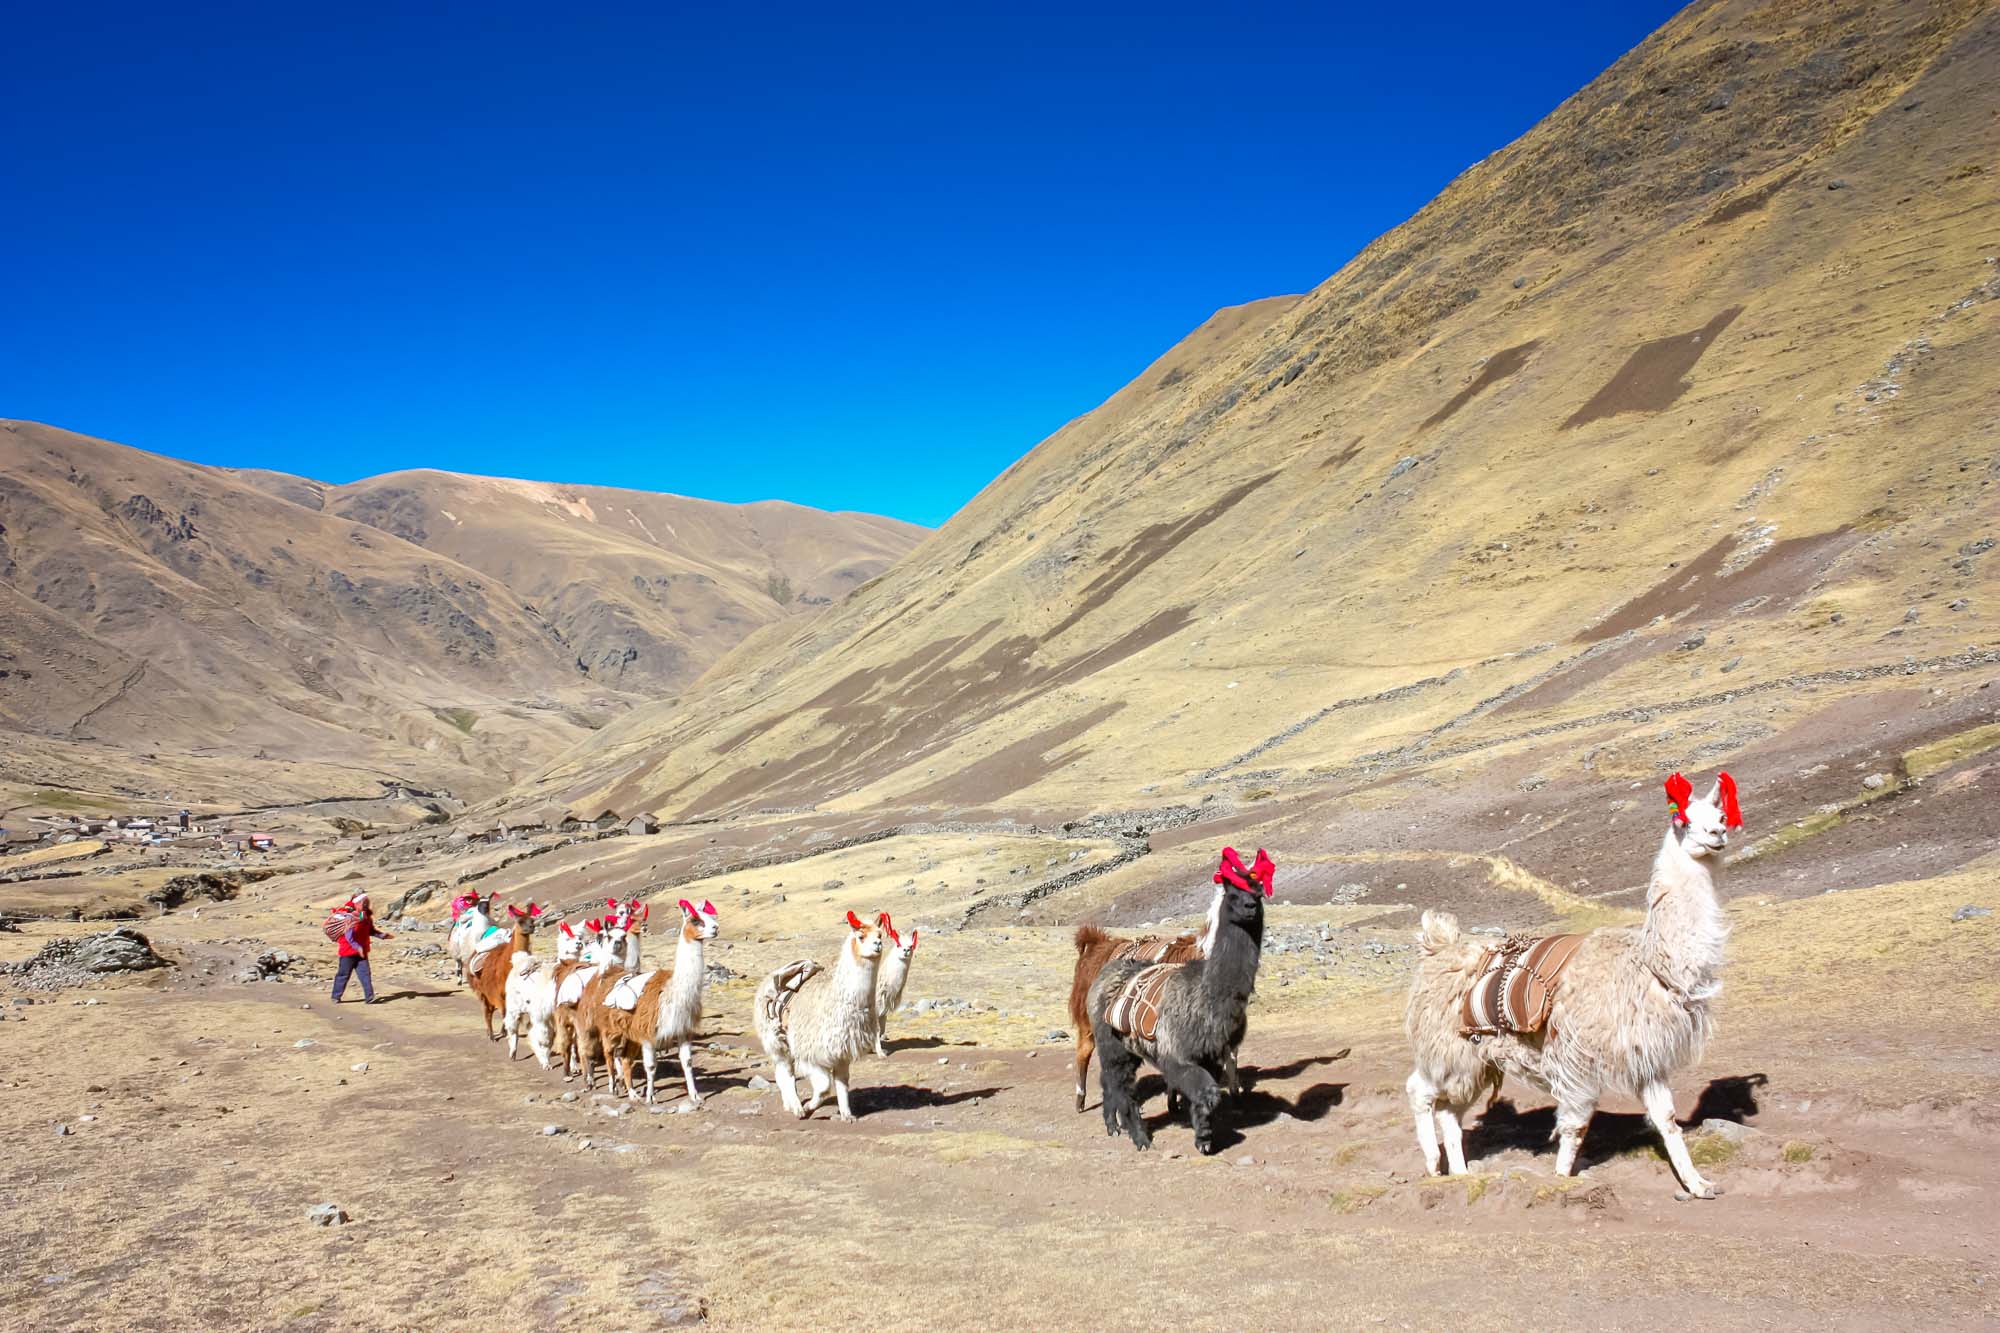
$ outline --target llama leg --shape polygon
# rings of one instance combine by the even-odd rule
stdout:
[[[884,1043],[886,1028],[886,1015],[879,1017],[875,1025],[874,1034],[873,1052],[876,1056],[886,1058],[887,1054]]]
[[[1462,1175],[1468,1172],[1462,1141],[1462,1126],[1458,1109],[1447,1102],[1436,1107],[1435,1117],[1446,1160],[1447,1174]]]
[[[1108,1133],[1115,1136],[1122,1129],[1141,1151],[1151,1147],[1151,1137],[1136,1099],[1134,1088],[1141,1061],[1111,1032],[1099,1032],[1097,1041],[1100,1066],[1100,1084]]]
[[[684,1039],[679,1045],[679,1058],[682,1065],[690,1103],[697,1106],[701,1105],[702,1099],[696,1088],[692,1063],[692,1042]]]
[[[529,1023],[529,1040],[534,1056],[545,1071],[552,1067],[553,1043],[547,1024],[531,1016]]]
[[[1583,1137],[1595,1109],[1594,1101],[1559,1103],[1557,1114],[1558,1151],[1556,1173],[1562,1176],[1575,1175],[1577,1159]]]
[[[647,1080],[644,1101],[650,1106],[654,1101],[656,1064],[658,1057],[653,1041],[647,1041],[641,1044],[641,1057]],[[631,1085],[628,1079],[628,1090]],[[636,1089],[633,1094],[636,1100]]]
[[[1086,1078],[1095,1047],[1094,1031],[1086,1024],[1078,1030],[1075,1060],[1075,1108],[1078,1113],[1084,1112],[1086,1105]]]
[[[1215,1078],[1201,1065],[1182,1062],[1162,1053],[1157,1062],[1171,1089],[1177,1092],[1187,1104],[1197,1152],[1210,1156],[1215,1150],[1213,1138],[1213,1113],[1220,1097]]]
[[[788,1061],[781,1059],[774,1059],[773,1081],[777,1086],[784,1109],[794,1115],[803,1117],[804,1113],[797,1094],[796,1081],[796,1074],[792,1065]]]
[[[844,1063],[832,1071],[832,1081],[839,1119],[844,1122],[852,1122],[855,1118],[849,1103],[849,1088],[848,1079],[851,1067]]]
[[[1694,1197],[1706,1199],[1718,1197],[1722,1191],[1701,1175],[1693,1164],[1681,1130],[1675,1118],[1672,1093],[1664,1083],[1647,1084],[1641,1095],[1647,1116],[1661,1136],[1674,1170],[1685,1190]]]
[[[811,1097],[805,1108],[808,1113],[817,1109],[824,1101],[826,1095],[832,1088],[833,1080],[827,1070],[817,1066],[808,1066],[806,1070],[808,1080],[811,1087]]]
[[[1239,1054],[1237,1048],[1231,1047],[1223,1057],[1224,1082],[1231,1097],[1241,1097],[1242,1091],[1238,1059]]]
[[[1439,1174],[1440,1143],[1435,1112],[1439,1089],[1419,1069],[1412,1073],[1406,1083],[1408,1102],[1414,1117],[1420,1151],[1423,1155],[1426,1173],[1434,1176]]]

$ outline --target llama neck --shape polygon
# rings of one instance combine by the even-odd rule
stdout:
[[[525,926],[518,925],[514,928],[510,941],[510,953],[523,954],[531,953],[531,934]]]
[[[891,951],[881,961],[879,972],[879,989],[892,998],[900,998],[907,976],[911,960],[897,951]]]
[[[639,971],[641,962],[641,942],[639,934],[635,932],[628,932],[623,938],[620,948],[621,965],[629,971]]]
[[[1640,957],[1666,984],[1693,998],[1712,993],[1714,975],[1721,965],[1728,926],[1718,900],[1709,859],[1690,856],[1670,828],[1658,853],[1649,885],[1647,917],[1640,931]]]
[[[705,942],[700,937],[691,938],[683,931],[676,949],[675,964],[670,986],[670,997],[676,1009],[698,997],[705,976],[704,959]]]
[[[1253,990],[1260,959],[1262,922],[1260,917],[1253,930],[1230,922],[1220,922],[1210,941],[1210,946],[1202,976],[1202,986],[1214,997],[1246,995]]]
[[[873,1004],[875,984],[881,964],[880,953],[871,958],[860,957],[851,940],[842,947],[840,961],[831,980],[835,994],[851,1003]]]

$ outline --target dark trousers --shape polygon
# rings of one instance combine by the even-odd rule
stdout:
[[[368,959],[357,955],[339,956],[337,971],[332,990],[332,998],[336,1003],[340,1001],[351,974],[358,976],[365,998],[372,1001],[374,994]]]

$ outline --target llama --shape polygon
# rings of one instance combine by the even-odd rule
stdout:
[[[493,921],[494,905],[498,895],[497,890],[482,898],[476,893],[467,894],[453,900],[451,907],[453,923],[447,939],[447,950],[456,963],[458,980],[462,985],[467,981],[469,964],[476,954],[503,945],[508,937],[507,932]]]
[[[1080,1114],[1086,1107],[1086,1080],[1096,1043],[1087,1005],[1089,989],[1108,962],[1133,958],[1147,963],[1182,962],[1206,955],[1206,942],[1212,935],[1220,911],[1222,888],[1218,885],[1202,932],[1169,937],[1155,936],[1121,940],[1092,925],[1079,926],[1074,937],[1077,954],[1068,1006],[1072,1026],[1076,1032],[1075,1077],[1075,1107]],[[1233,1096],[1241,1092],[1235,1055],[1233,1051],[1225,1067],[1227,1088]]]
[[[672,967],[643,973],[627,972],[606,990],[601,1003],[588,1010],[588,1019],[601,1046],[614,1094],[622,1076],[629,1098],[639,1099],[631,1074],[630,1045],[638,1045],[647,1077],[645,1103],[654,1103],[657,1051],[677,1047],[691,1105],[699,1106],[703,1100],[695,1085],[692,1063],[692,1038],[702,1014],[701,994],[705,976],[704,945],[719,932],[717,909],[705,900],[699,908],[681,899],[682,925]],[[592,1033],[584,1032],[580,1039],[587,1043]]]
[[[547,1025],[553,1013],[555,992],[561,974],[581,958],[586,947],[595,941],[596,932],[587,928],[579,932],[557,914],[557,949],[552,961],[533,954],[517,959],[506,985],[503,1030],[508,1040],[510,1060],[516,1057],[520,1034],[526,1033],[535,1056],[547,1068],[549,1043]]]
[[[616,935],[616,963],[627,970],[635,972],[641,969],[642,936],[650,916],[650,905],[635,898],[621,905],[615,897],[607,900],[607,916],[603,919],[612,925],[607,926],[607,933],[623,932]]]
[[[532,956],[532,934],[542,909],[531,901],[525,910],[510,905],[507,909],[514,922],[511,936],[504,946],[484,950],[474,955],[467,968],[472,990],[481,1002],[486,1029],[490,1040],[498,1041],[502,1034],[494,1030],[493,1019],[496,1012],[505,1014],[507,986],[518,961]]]
[[[1557,1174],[1573,1175],[1582,1138],[1599,1100],[1611,1092],[1639,1097],[1686,1194],[1707,1200],[1722,1192],[1695,1169],[1676,1120],[1668,1078],[1698,1060],[1712,1029],[1710,1004],[1718,994],[1728,925],[1717,900],[1713,868],[1741,820],[1734,779],[1722,772],[1707,797],[1693,801],[1689,782],[1677,772],[1666,783],[1671,817],[1649,880],[1645,921],[1637,927],[1601,929],[1576,938],[1568,965],[1558,973],[1513,980],[1515,950],[1486,950],[1462,938],[1451,914],[1425,912],[1418,935],[1421,954],[1406,1007],[1406,1028],[1417,1057],[1406,1087],[1427,1172],[1437,1174],[1441,1145],[1447,1174],[1466,1173],[1461,1120],[1482,1093],[1496,1092],[1504,1075],[1512,1075],[1552,1095],[1557,1102]],[[1506,1007],[1527,982],[1538,983],[1539,1013],[1494,1013],[1484,1000],[1497,986],[1481,979],[1496,971]]]
[[[876,992],[876,1019],[873,1050],[876,1056],[887,1057],[884,1041],[887,1017],[899,1007],[907,981],[910,964],[918,942],[919,929],[912,928],[906,944],[893,927],[890,914],[883,911],[878,918],[881,928],[888,934],[892,947],[881,963]]]
[[[1212,916],[1207,955],[1180,962],[1147,963],[1136,958],[1109,961],[1088,991],[1087,1005],[1099,1054],[1102,1111],[1107,1134],[1127,1133],[1138,1150],[1150,1148],[1151,1139],[1134,1092],[1141,1061],[1152,1063],[1188,1105],[1197,1150],[1206,1156],[1216,1151],[1214,1114],[1221,1095],[1216,1077],[1247,1034],[1247,1002],[1254,989],[1260,959],[1265,899],[1274,892],[1275,865],[1261,848],[1247,869],[1234,849],[1225,847],[1215,881],[1224,887]]]
[[[758,987],[753,1013],[758,1037],[774,1065],[774,1078],[784,1107],[803,1120],[821,1105],[830,1086],[835,1094],[840,1121],[854,1120],[849,1101],[848,1076],[853,1058],[870,1048],[876,1029],[875,990],[885,940],[881,924],[865,924],[851,910],[847,915],[849,932],[832,973],[825,973],[807,959],[769,975]],[[795,1083],[802,1073],[813,1087],[810,1101],[802,1103]]]
[[[549,1002],[547,1033],[551,1057],[559,1055],[565,1081],[575,1076],[580,1063],[580,1049],[575,1022],[577,1009],[589,984],[607,968],[616,966],[621,946],[616,921],[593,918],[584,922],[583,943],[576,962],[558,965],[554,993]]]

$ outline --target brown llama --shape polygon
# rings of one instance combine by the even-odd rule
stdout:
[[[503,1034],[494,1030],[493,1019],[496,1013],[505,1015],[507,1007],[507,987],[517,959],[532,956],[532,936],[542,909],[531,901],[526,910],[510,905],[507,910],[513,921],[512,935],[507,944],[475,954],[468,965],[468,979],[472,990],[481,1003],[489,1040],[498,1041]]]

